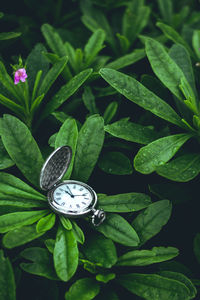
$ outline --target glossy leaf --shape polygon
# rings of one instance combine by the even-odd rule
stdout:
[[[82,251],[88,260],[99,265],[100,265],[105,268],[111,268],[117,261],[117,254],[115,246],[113,242],[109,239],[100,234],[94,233],[96,234],[91,235],[87,237],[83,247],[82,246]]]
[[[37,210],[39,211],[35,211],[17,212],[11,213],[0,216],[0,233],[4,233],[17,228],[21,227],[25,225],[29,225],[34,223],[48,213],[48,210]]]
[[[118,152],[113,152],[107,152],[104,154],[102,154],[99,160],[98,165],[100,169],[109,174],[122,175],[127,175],[132,174],[133,170],[132,165],[128,157],[123,154],[124,153]]]
[[[167,278],[176,280],[183,283],[189,290],[190,292],[190,296],[192,300],[196,295],[197,293],[197,291],[194,285],[193,284],[184,274],[176,272],[166,271],[162,271],[158,273],[160,274],[160,275]]]
[[[96,280],[100,282],[107,283],[112,280],[115,279],[116,275],[113,273],[108,273],[104,274],[97,274],[96,276]]]
[[[105,39],[105,32],[101,29],[97,29],[92,35],[85,46],[84,50],[86,66],[89,66],[92,62],[96,56],[103,47],[103,43]]]
[[[143,126],[139,124],[131,122],[127,119],[122,119],[120,120],[115,122],[104,127],[105,131],[112,135],[113,136],[123,139],[127,141],[134,142],[142,144],[146,144],[150,143],[159,137],[158,133],[152,129],[151,129],[147,126]]]
[[[138,236],[136,232],[132,226],[123,218],[119,215],[110,213],[106,215],[106,218],[104,222],[98,227],[97,226],[97,230],[104,234],[106,237],[118,243],[128,246],[138,246],[138,245],[140,241]]]
[[[24,116],[23,107],[20,105],[16,103],[12,100],[8,98],[1,94],[0,95],[0,103],[14,112],[20,117],[23,118]]]
[[[110,123],[110,122],[114,117],[117,111],[118,107],[118,102],[114,101],[112,102],[107,106],[105,111],[104,112],[103,116],[105,125],[109,123]]]
[[[93,96],[92,90],[90,86],[86,86],[84,89],[84,91],[82,97],[84,104],[91,114],[99,113],[98,112],[98,110],[96,106],[95,99],[94,94]]]
[[[3,250],[0,250],[0,275],[1,273],[0,280],[0,299],[3,300],[15,300],[16,298],[16,290],[14,273],[9,258],[5,258],[4,255]]]
[[[85,300],[90,300],[94,299],[97,294],[98,294],[100,290],[100,286],[99,285],[94,279],[90,278],[84,278],[77,280],[70,288],[68,292],[65,293],[65,300],[80,300],[78,299]]]
[[[92,69],[87,69],[81,72],[70,80],[67,84],[63,85],[60,89],[47,104],[43,112],[43,116],[41,117],[45,118],[46,117],[63,104],[69,97],[73,95],[92,73]]]
[[[161,166],[156,169],[156,172],[160,175],[171,180],[179,182],[186,182],[193,179],[194,178],[199,174],[200,170],[200,155],[197,153],[189,153],[176,158],[162,166]]]
[[[142,212],[134,219],[132,224],[138,235],[140,240],[140,245],[144,244],[144,243],[157,234],[168,221],[170,217],[172,208],[171,203],[167,200],[161,200],[151,204]]]
[[[20,253],[21,256],[26,259],[32,261],[32,263],[21,263],[20,266],[24,271],[35,275],[42,276],[51,280],[59,280],[59,279],[56,274],[54,269],[52,255],[45,249],[37,247],[33,247],[31,248],[27,248]]]
[[[37,144],[26,125],[20,121],[20,120],[13,116],[5,114],[1,120],[0,125],[0,132],[2,139],[4,145],[7,151],[11,158],[16,164],[17,166],[23,174],[30,182],[36,186],[39,186],[39,182],[40,172],[44,161],[43,160],[41,153]]]
[[[98,206],[107,212],[130,212],[137,211],[143,209],[147,207],[151,204],[151,199],[148,195],[141,193],[136,193],[132,192],[134,193],[127,193],[115,195],[109,195],[111,196],[104,195],[100,197],[98,197]]]
[[[157,41],[150,38],[147,38],[145,43],[147,56],[150,62],[152,68],[154,72],[161,81],[178,99],[183,100],[183,96],[182,96],[180,91],[179,86],[181,82],[181,78],[185,77],[183,72],[182,71],[165,50],[164,46]]]
[[[19,32],[2,32],[4,33],[0,33],[0,40],[6,40],[18,37],[22,34]]]
[[[196,54],[199,59],[200,57],[200,50],[199,52],[200,45],[200,30],[194,30],[194,32],[192,38],[192,44]]]
[[[70,219],[67,218],[61,215],[59,216],[60,220],[60,221],[63,226],[66,230],[71,230],[72,228],[72,224],[70,220]]]
[[[187,300],[191,299],[189,290],[183,283],[176,280],[166,278],[162,276],[155,274],[143,274],[131,273],[133,274],[123,275],[119,276],[118,283],[128,290],[134,294],[147,300],[153,300],[151,299],[158,300],[162,299],[175,300]]]
[[[60,59],[59,59],[57,63],[56,62],[48,72],[44,78],[42,82],[38,91],[38,95],[45,94],[46,94],[52,85],[59,75],[63,70],[68,60],[68,57],[65,56]]]
[[[118,259],[117,264],[119,266],[143,266],[150,265],[155,263],[159,263],[164,261],[169,260],[177,256],[179,253],[178,249],[173,247],[154,247],[150,250],[135,250],[128,252],[124,254]]]
[[[173,4],[172,0],[158,0],[158,4],[160,12],[165,22],[169,23],[170,24],[172,20],[173,12]]]
[[[72,156],[70,164],[68,169],[65,175],[64,174],[64,179],[69,179],[72,172],[74,161],[75,156],[76,148],[78,137],[78,130],[76,122],[76,120],[71,118],[69,118],[65,120],[65,121],[58,132],[58,133],[55,140],[55,149],[62,146],[70,146],[72,150]]]
[[[60,226],[59,226],[56,237],[56,240],[53,255],[55,269],[58,276],[62,281],[68,281],[74,274],[77,268],[78,264],[78,252],[77,243],[72,231],[67,230]]]
[[[132,53],[128,54],[125,55],[113,61],[108,63],[106,66],[106,68],[114,69],[117,70],[133,64],[139,61],[145,57],[145,53],[144,49],[135,49]]]
[[[134,166],[136,170],[144,174],[149,174],[156,170],[158,167],[163,165],[171,159],[179,149],[191,136],[190,134],[175,134],[177,135],[173,135],[161,138],[141,148],[136,155],[134,159]]]
[[[159,117],[179,126],[183,127],[181,119],[171,107],[161,99],[142,85],[138,81],[131,77],[117,71],[108,68],[100,69],[100,74],[111,86],[128,99],[147,110],[151,112]]]
[[[42,217],[37,223],[36,227],[36,231],[39,233],[45,232],[49,230],[54,226],[56,218],[56,215],[53,213],[51,213],[46,216]]]
[[[75,156],[73,173],[72,177],[83,182],[87,182],[94,168],[99,156],[104,140],[104,122],[103,118],[98,115],[92,115],[86,120],[81,129],[78,136],[77,148]]]
[[[75,221],[71,221],[72,225],[72,230],[73,234],[77,241],[78,242],[82,244],[84,244],[85,240],[85,238],[84,234],[82,230]]]
[[[55,245],[55,240],[53,239],[47,239],[44,241],[46,248],[47,246],[48,251],[53,254],[54,249]]]
[[[35,239],[36,239],[45,233],[46,232],[42,232],[38,233],[36,230],[36,224],[32,224],[34,225],[23,226],[19,228],[17,228],[6,233],[3,237],[2,241],[5,248],[11,249],[25,244]]]
[[[15,164],[10,157],[5,149],[5,148],[2,142],[1,137],[0,139],[0,168],[1,170],[4,169],[8,168],[14,165]]]

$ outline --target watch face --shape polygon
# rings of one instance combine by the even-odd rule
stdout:
[[[91,209],[96,203],[96,195],[94,191],[87,185],[83,183],[76,181],[72,181],[68,180],[63,182],[53,189],[50,193],[49,202],[52,207],[56,212],[70,216],[80,216],[80,215],[88,213]]]

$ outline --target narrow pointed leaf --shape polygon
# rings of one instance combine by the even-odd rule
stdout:
[[[45,232],[49,230],[54,226],[56,218],[56,215],[53,213],[51,213],[46,216],[42,217],[37,223],[36,227],[36,231],[39,233]]]
[[[45,233],[46,232],[42,232],[38,233],[36,230],[36,224],[32,224],[34,225],[21,226],[23,227],[17,228],[6,233],[3,237],[2,242],[4,247],[10,249],[23,245],[35,239],[36,239]]]
[[[173,247],[154,247],[150,250],[135,250],[128,252],[124,254],[120,257],[119,258],[116,265],[119,266],[144,266],[169,260],[177,256],[179,253],[178,249]]]
[[[105,131],[114,136],[118,138],[124,139],[124,140],[138,143],[143,144],[148,144],[150,143],[159,137],[159,134],[155,131],[147,126],[143,126],[139,124],[128,121],[130,120],[125,119],[121,119],[121,120],[115,122],[104,127]]]
[[[197,176],[199,174],[200,170],[200,155],[197,153],[189,153],[191,154],[186,154],[176,158],[162,166],[161,166],[156,169],[156,172],[160,175],[171,180],[179,182],[186,182],[191,180]]]
[[[158,300],[164,299],[173,300],[187,300],[191,299],[189,289],[182,283],[178,281],[171,279],[166,278],[162,276],[155,274],[143,274],[131,273],[133,274],[123,275],[119,276],[117,282],[125,288],[134,294],[147,300],[153,300],[151,299]]]
[[[130,212],[137,211],[143,209],[147,207],[151,204],[151,199],[148,195],[140,193],[126,193],[124,194],[112,195],[110,196],[104,195],[98,198],[98,206],[107,212]]]
[[[88,180],[94,168],[97,161],[104,142],[104,122],[103,118],[98,115],[92,115],[86,120],[81,129],[78,136],[77,148],[74,163],[74,167],[72,177],[84,182]]]
[[[21,227],[25,225],[30,225],[34,223],[48,213],[48,210],[38,210],[40,211],[35,211],[17,212],[11,213],[0,216],[0,233],[4,233],[17,228]]]
[[[103,115],[105,125],[109,123],[110,123],[110,122],[114,117],[117,111],[118,107],[118,102],[114,101],[110,103],[106,108]]]
[[[140,241],[138,236],[136,232],[132,226],[123,218],[119,215],[110,213],[106,215],[106,218],[104,222],[98,227],[97,226],[97,230],[104,234],[106,237],[118,243],[128,246],[136,246],[138,245]]]
[[[65,294],[65,300],[80,300],[78,299],[85,300],[91,300],[95,298],[95,296],[99,293],[100,289],[98,282],[91,278],[83,278],[76,281],[75,282]]]
[[[140,245],[144,244],[144,243],[159,232],[162,228],[168,221],[170,217],[172,208],[171,203],[167,200],[161,200],[151,204],[142,212],[136,217],[132,223],[132,224],[138,235],[140,239]]]
[[[86,65],[89,66],[92,61],[93,61],[95,57],[103,47],[103,43],[105,39],[105,32],[101,29],[97,29],[92,35],[85,46],[84,50]]]
[[[14,165],[15,164],[10,157],[7,152],[2,142],[1,137],[0,140],[0,168],[1,170],[4,169],[8,168]]]
[[[18,37],[22,34],[19,32],[3,32],[5,33],[0,33],[0,40],[6,40]]]
[[[47,117],[50,114],[64,103],[69,97],[73,95],[92,73],[92,69],[87,69],[81,72],[70,80],[67,84],[63,85],[61,88],[53,97],[47,104],[44,110],[43,114],[43,118]]]
[[[173,4],[172,0],[158,0],[158,4],[160,12],[165,22],[169,23],[170,24],[172,20],[173,12]]]
[[[0,250],[0,275],[1,273],[0,280],[0,299],[3,300],[16,300],[16,290],[14,273],[9,258],[5,258],[4,255],[3,250]]]
[[[192,38],[192,44],[196,54],[199,59],[200,57],[200,50],[199,52],[200,45],[200,30],[194,30],[194,32]]]
[[[134,166],[136,170],[144,174],[149,174],[156,170],[156,168],[163,165],[171,159],[179,149],[191,136],[190,134],[175,134],[177,135],[173,135],[161,138],[141,148],[136,155],[134,159]]]
[[[84,244],[85,240],[85,238],[84,234],[82,230],[75,221],[71,221],[72,225],[72,230],[73,234],[77,241],[78,242],[82,244]]]
[[[41,153],[37,144],[26,125],[19,120],[15,117],[10,115],[4,115],[0,123],[0,132],[3,143],[7,151],[11,158],[16,164],[19,169],[30,182],[36,186],[39,186],[39,181],[40,173],[43,163],[43,159]]]
[[[177,114],[170,106],[157,96],[133,78],[122,73],[108,68],[100,69],[100,74],[111,86],[128,99],[147,110],[151,111],[154,114],[161,118],[179,126],[183,127],[181,119]]]
[[[56,241],[53,254],[54,264],[56,272],[59,278],[63,281],[67,281],[73,276],[76,271],[78,264],[78,252],[77,243],[72,231],[67,230],[60,226],[59,226],[56,237]]]
[[[55,149],[62,146],[70,146],[72,150],[72,156],[70,164],[68,169],[65,175],[64,174],[64,179],[69,179],[71,175],[73,167],[76,150],[77,143],[78,137],[78,130],[76,120],[71,118],[67,118],[69,119],[65,120],[58,133],[56,137],[55,144]]]
[[[24,115],[24,111],[21,105],[20,105],[16,103],[12,100],[4,96],[5,95],[0,94],[0,103],[11,110],[15,112],[18,116],[23,117]]]

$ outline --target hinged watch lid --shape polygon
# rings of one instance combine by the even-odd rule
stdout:
[[[48,190],[52,188],[55,184],[59,182],[64,175],[68,168],[71,161],[72,153],[72,149],[68,146],[63,146],[58,148],[47,158],[41,170],[40,177],[40,187],[44,190]]]

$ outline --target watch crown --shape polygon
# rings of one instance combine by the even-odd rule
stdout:
[[[94,226],[98,226],[105,220],[106,216],[106,214],[103,209],[98,209],[100,210],[93,209],[92,212],[93,212],[92,219],[92,223]]]

